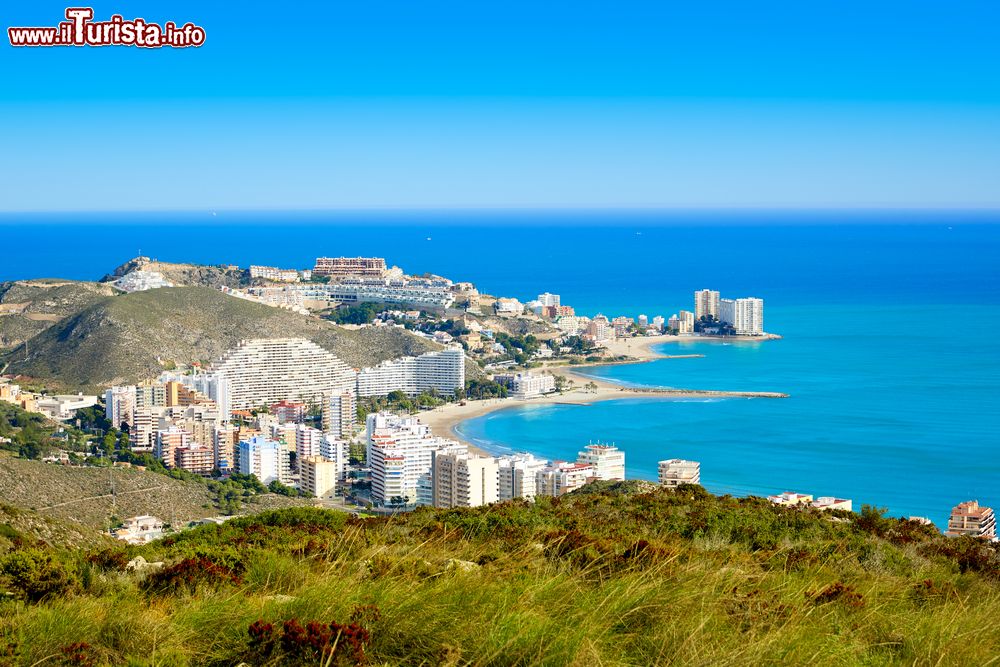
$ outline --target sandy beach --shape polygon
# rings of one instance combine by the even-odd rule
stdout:
[[[591,364],[568,366],[549,366],[539,371],[566,376],[572,383],[570,387],[562,392],[531,399],[490,399],[447,404],[419,414],[419,419],[431,427],[435,434],[455,439],[477,450],[476,446],[463,439],[454,429],[462,422],[494,411],[522,406],[553,404],[588,405],[599,401],[619,399],[682,398],[786,398],[787,394],[772,392],[746,392],[714,390],[632,388],[594,378],[575,372],[576,369],[609,364],[597,362]],[[688,337],[658,336],[615,341],[605,346],[613,356],[625,355],[631,357],[631,361],[614,363],[643,363],[657,359],[677,357],[684,358],[703,355],[664,355],[653,350],[654,346],[666,343],[695,340]]]

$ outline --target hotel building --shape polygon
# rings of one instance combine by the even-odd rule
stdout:
[[[439,508],[474,507],[499,502],[499,467],[495,458],[472,455],[466,449],[462,451],[438,451],[433,453],[433,506]]]
[[[658,479],[660,484],[670,488],[674,488],[683,484],[700,484],[700,462],[678,459],[662,460],[658,464]]]
[[[625,452],[612,445],[588,444],[583,451],[578,453],[577,463],[593,467],[593,477],[601,481],[625,480]]]
[[[961,503],[953,508],[949,520],[946,535],[951,536],[967,535],[989,539],[996,539],[996,521],[993,509],[979,505],[978,501],[972,500]]]
[[[455,442],[434,436],[429,427],[414,417],[404,417],[384,412],[369,414],[366,421],[367,449],[367,461],[371,471],[371,497],[374,504],[391,504],[394,498],[402,498],[406,504],[430,505],[433,501],[432,467],[434,454],[439,451],[466,451],[466,447]]]
[[[279,442],[259,436],[254,436],[247,440],[241,440],[238,445],[239,453],[239,473],[247,475],[254,475],[262,484],[267,485],[274,481],[286,484],[290,481],[289,457],[287,449]]]
[[[547,462],[530,454],[526,453],[500,457],[498,461],[499,489],[499,499],[503,501],[521,498],[528,500],[533,500],[537,493],[536,488],[538,474],[548,466]]]
[[[231,410],[248,409],[287,400],[320,403],[325,395],[350,391],[355,383],[355,372],[337,357],[309,340],[298,338],[259,339],[240,342],[239,346],[230,350],[213,365],[213,373],[228,384]]]
[[[722,299],[719,304],[719,321],[730,324],[734,328],[736,335],[760,335],[764,334],[763,323],[763,299],[749,297],[732,300],[728,299]]]
[[[321,257],[316,260],[312,273],[317,276],[332,277],[360,276],[381,277],[385,274],[387,269],[385,259],[372,257],[371,258],[359,257],[352,258],[346,257],[333,258]]]
[[[582,487],[594,477],[595,472],[592,466],[587,464],[563,462],[554,462],[536,473],[536,496],[560,496]]]
[[[705,289],[694,292],[694,318],[699,320],[704,316],[709,315],[717,319],[719,318],[720,298],[720,292],[707,289]]]
[[[404,357],[383,362],[374,367],[362,369],[357,375],[357,393],[359,397],[384,396],[393,391],[401,391],[411,396],[433,389],[442,394],[452,394],[465,386],[465,355],[462,347],[457,345],[443,350],[424,354],[417,357]]]
[[[498,374],[493,376],[494,381],[507,387],[511,398],[526,399],[536,398],[546,394],[554,392],[556,388],[554,376],[545,374],[518,373],[514,374]]]

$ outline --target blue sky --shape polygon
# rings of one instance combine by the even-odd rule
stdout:
[[[95,3],[98,20],[117,13],[161,23],[193,21],[207,29],[207,43],[199,49],[70,48],[18,49],[0,44],[0,146],[0,210],[576,207],[1000,207],[1000,5],[995,2],[628,2],[503,2],[401,1],[260,3],[150,2]],[[0,9],[3,26],[56,25],[67,5],[40,0]]]

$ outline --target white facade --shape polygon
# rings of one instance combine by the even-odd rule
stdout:
[[[353,436],[355,424],[357,420],[357,404],[354,392],[333,393],[325,399],[322,406],[322,425],[325,433],[335,438],[348,439]]]
[[[700,484],[700,462],[678,459],[671,459],[658,462],[658,478],[660,484],[669,487],[676,487],[682,484]]]
[[[299,424],[295,429],[295,436],[294,441],[295,447],[296,459],[300,462],[307,458],[321,455],[322,445],[325,437],[322,431],[307,426],[303,424]]]
[[[553,462],[552,464],[538,471],[536,475],[536,496],[559,496],[582,487],[594,476],[594,470],[592,466],[586,464],[563,462]]]
[[[537,493],[537,475],[548,466],[548,462],[525,453],[501,457],[498,460],[499,490],[499,499],[503,501],[521,498],[528,500],[533,500]]]
[[[167,372],[162,374],[159,379],[159,383],[177,382],[189,389],[202,393],[216,403],[220,411],[228,418],[232,409],[230,394],[230,385],[226,378],[216,373],[202,373],[188,374]]]
[[[105,411],[106,417],[113,427],[120,428],[123,423],[133,424],[136,407],[136,386],[115,386],[105,390]]]
[[[143,291],[165,287],[173,287],[173,284],[167,281],[161,273],[141,270],[137,270],[129,273],[115,281],[113,285],[119,289],[126,292],[134,292]]]
[[[465,386],[465,354],[461,346],[451,346],[444,350],[424,354],[417,357],[405,357],[383,362],[374,367],[362,369],[357,376],[357,393],[359,397],[383,396],[397,390],[413,396],[432,389],[444,394],[452,394]]]
[[[719,319],[720,296],[720,292],[707,289],[694,292],[694,310],[695,318],[699,320],[707,314]]]
[[[267,485],[274,481],[278,481],[286,485],[290,480],[290,475],[288,451],[281,443],[256,435],[248,440],[241,440],[239,444],[239,470],[241,474],[254,475],[262,483]]]
[[[728,299],[721,299],[719,309],[719,321],[732,325],[737,335],[760,335],[764,334],[763,315],[763,300],[759,298],[749,297],[732,300]]]
[[[312,456],[299,461],[300,475],[300,488],[310,496],[320,498],[327,498],[336,496],[342,480],[341,471],[337,463],[326,459],[320,456]]]
[[[371,493],[372,501],[377,504],[391,504],[394,498],[403,498],[407,504],[432,504],[433,498],[432,471],[434,453],[440,451],[462,451],[468,449],[458,443],[434,436],[429,427],[414,417],[405,417],[383,412],[368,415],[366,422],[367,448],[367,462],[371,470],[372,486]]]
[[[259,339],[242,342],[239,346],[228,351],[213,367],[213,372],[228,382],[231,410],[248,409],[285,400],[320,403],[326,395],[353,390],[356,374],[343,361],[311,341],[300,338],[282,339]]]
[[[577,463],[593,467],[593,475],[596,479],[606,481],[625,479],[625,452],[612,445],[590,444],[585,447],[584,451],[578,453]]]
[[[495,381],[508,387],[510,397],[520,399],[527,399],[536,398],[548,393],[553,393],[556,389],[554,376],[543,374],[536,375],[528,373],[519,373],[515,374],[500,374],[493,377]]]
[[[499,502],[499,467],[495,458],[472,455],[466,450],[460,451],[435,452],[433,456],[433,505],[438,508],[475,507]]]
[[[542,294],[538,295],[537,301],[543,306],[560,307],[560,295],[546,292]]]

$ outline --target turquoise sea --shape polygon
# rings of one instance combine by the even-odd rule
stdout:
[[[703,353],[705,357],[594,369],[602,378],[643,385],[788,392],[784,400],[619,400],[588,406],[548,406],[504,411],[462,424],[463,435],[492,450],[527,450],[543,456],[569,458],[591,440],[611,441],[626,449],[629,474],[652,479],[659,459],[681,457],[701,460],[703,483],[716,492],[763,494],[788,490],[844,497],[889,508],[894,515],[924,515],[942,525],[952,505],[972,497],[1000,509],[1000,253],[1000,214],[993,212],[904,211],[598,212],[207,212],[0,216],[0,281],[45,276],[94,280],[140,252],[166,261],[311,266],[317,255],[379,255],[413,273],[431,272],[475,283],[484,292],[527,300],[544,291],[558,293],[582,314],[665,315],[692,306],[692,291],[709,286],[727,295],[765,298],[765,327],[785,339],[756,344],[685,343],[666,346],[665,352]]]

